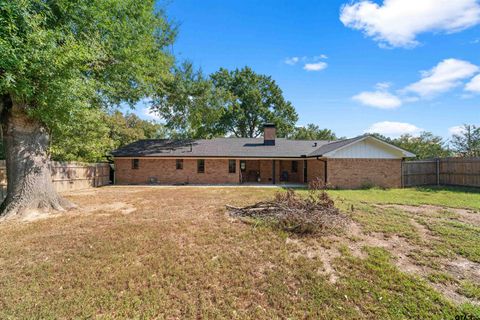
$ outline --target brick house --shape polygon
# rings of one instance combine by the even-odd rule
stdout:
[[[401,187],[401,172],[402,160],[416,155],[368,135],[360,136],[355,138],[335,141],[316,141],[290,140],[276,137],[276,127],[272,124],[265,124],[263,138],[224,138],[189,140],[140,140],[112,152],[115,165],[115,184],[236,184],[247,183],[270,184],[302,184],[318,177],[333,187],[344,188],[358,188],[366,184],[388,187]]]

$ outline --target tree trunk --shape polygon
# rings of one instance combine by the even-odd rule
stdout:
[[[1,104],[1,118],[6,158],[7,180],[7,196],[0,207],[0,216],[7,217],[24,214],[29,211],[41,210],[45,211],[56,210],[62,211],[73,206],[69,201],[60,197],[54,188],[51,176],[48,149],[49,136],[47,131],[40,121],[30,118],[26,112],[27,105],[14,102],[8,97],[3,96]]]

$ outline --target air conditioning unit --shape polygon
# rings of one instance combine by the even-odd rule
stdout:
[[[158,180],[157,177],[149,177],[148,179],[148,183],[151,184],[158,184]]]

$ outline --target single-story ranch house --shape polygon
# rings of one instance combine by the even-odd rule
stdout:
[[[416,155],[371,136],[365,135],[350,139],[334,141],[320,141],[290,140],[276,137],[276,127],[272,124],[265,124],[263,138],[222,138],[191,140],[170,140],[166,139],[148,140],[140,140],[112,152],[115,165],[115,184],[230,184],[253,183],[265,184],[296,183],[306,183],[315,178],[319,178],[333,187],[344,188],[358,188],[367,184],[385,187],[401,187],[401,168],[403,159]]]

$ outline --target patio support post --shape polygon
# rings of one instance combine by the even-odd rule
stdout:
[[[272,184],[276,184],[275,173],[276,175],[276,167],[275,160],[272,160]]]

